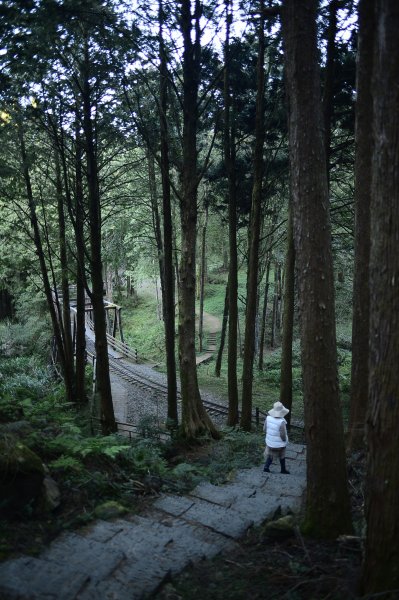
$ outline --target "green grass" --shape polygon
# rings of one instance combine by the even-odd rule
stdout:
[[[163,321],[158,318],[156,299],[150,295],[146,294],[139,297],[136,305],[130,306],[124,309],[123,317],[123,327],[125,342],[130,346],[137,349],[139,358],[150,361],[163,362],[165,359],[164,334],[164,328]]]

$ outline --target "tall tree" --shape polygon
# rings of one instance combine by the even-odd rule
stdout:
[[[337,21],[337,13],[340,0],[331,0],[328,7],[327,43],[326,54],[326,59],[323,96],[322,101],[324,128],[327,171],[327,176],[329,177],[331,146],[331,129],[334,106],[334,80],[336,45]]]
[[[334,287],[328,202],[328,187],[323,135],[319,73],[317,59],[316,12],[318,0],[284,0],[282,15],[286,76],[289,107],[289,140],[295,247],[298,275],[305,424],[307,444],[307,490],[304,530],[319,536],[333,538],[342,533],[351,531],[351,518],[346,469],[342,414],[339,397],[335,328]]]
[[[237,424],[239,419],[238,404],[237,359],[238,290],[237,228],[237,191],[235,162],[236,164],[234,115],[230,85],[230,28],[233,16],[233,1],[226,0],[226,35],[224,53],[224,147],[225,166],[228,180],[228,210],[229,232],[229,270],[227,291],[228,295],[228,319],[229,323],[228,334],[228,396],[229,400],[228,425],[233,426]]]
[[[165,331],[165,338],[168,396],[168,408],[167,415],[170,423],[178,424],[177,397],[176,363],[175,354],[175,286],[173,254],[173,224],[171,206],[171,195],[168,124],[167,118],[168,102],[168,82],[169,78],[166,47],[165,46],[163,26],[164,22],[164,10],[162,0],[159,0],[159,22],[160,26],[159,33],[160,69],[160,165],[162,181],[163,215],[163,233],[164,255],[163,265],[164,271],[163,277],[164,283],[163,312]]]
[[[198,0],[193,1],[194,9],[192,13],[190,0],[181,0],[180,24],[183,41],[183,144],[180,205],[181,227],[181,253],[179,287],[179,353],[182,405],[182,419],[181,426],[183,435],[188,438],[193,438],[201,433],[208,432],[217,438],[218,434],[203,406],[199,390],[196,366],[195,343],[195,286],[196,280],[195,267],[197,211],[197,193],[199,178],[197,170],[198,93],[200,76],[201,42],[201,23],[202,3]]]
[[[264,94],[265,76],[264,69],[265,47],[264,24],[265,20],[264,11],[264,2],[261,0],[258,34],[257,90],[256,108],[254,165],[252,199],[249,232],[249,245],[246,306],[242,388],[242,410],[240,424],[244,430],[250,431],[252,418],[252,392],[253,366],[255,350],[255,329],[257,306],[258,274],[261,219],[261,211],[263,168],[263,149],[265,136],[264,115]]]
[[[54,301],[54,297],[50,281],[55,279],[53,269],[48,267],[46,260],[45,246],[48,245],[46,241],[42,236],[37,211],[37,202],[33,190],[30,168],[31,164],[31,160],[28,154],[26,147],[24,125],[20,114],[17,115],[17,128],[19,145],[22,167],[22,171],[25,187],[28,206],[28,212],[32,229],[32,235],[39,263],[40,272],[47,304],[51,319],[61,369],[64,380],[67,397],[69,402],[74,402],[73,364],[66,362],[72,358],[66,354],[65,347],[65,336],[61,313],[59,305]]]
[[[294,316],[295,286],[295,254],[293,230],[293,221],[291,201],[290,200],[288,211],[287,244],[284,273],[283,312],[283,323],[281,359],[280,400],[291,412],[285,417],[289,424],[291,420],[292,399],[293,397],[292,388],[292,351]]]
[[[362,592],[373,595],[390,598],[397,597],[399,588],[399,505],[397,501],[399,482],[399,438],[397,430],[399,419],[399,371],[398,367],[399,345],[399,255],[398,251],[399,229],[399,111],[399,56],[398,52],[399,6],[395,0],[379,0],[374,3],[375,27],[374,64],[373,70],[374,148],[372,167],[370,277],[370,317],[369,406],[367,421],[367,442],[366,509],[367,533],[362,578]]]
[[[370,226],[371,176],[373,139],[372,128],[373,106],[372,91],[373,45],[375,32],[374,5],[373,0],[360,0],[358,10],[358,40],[355,151],[355,255],[353,297],[352,353],[350,416],[348,431],[348,445],[352,450],[364,446],[365,425],[368,397],[369,324],[369,307],[370,303],[369,290]]]
[[[95,336],[96,362],[96,379],[100,402],[101,427],[104,434],[109,434],[117,430],[112,400],[112,395],[110,379],[106,321],[103,297],[104,293],[103,268],[101,246],[101,200],[99,184],[99,173],[93,119],[94,106],[91,80],[94,75],[91,71],[90,46],[89,40],[86,35],[83,40],[83,59],[80,66],[80,75],[81,81],[79,87],[81,94],[83,118],[84,146],[87,169],[88,205],[90,240],[90,271],[92,288],[90,294],[93,310],[93,316]]]

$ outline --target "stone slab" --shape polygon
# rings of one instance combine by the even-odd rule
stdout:
[[[65,569],[69,569],[69,576],[73,577],[76,571],[89,575],[94,580],[102,579],[108,576],[121,562],[125,557],[124,553],[120,549],[110,548],[108,544],[101,543],[95,540],[74,533],[70,533],[61,537],[50,545],[50,547],[40,556],[45,560],[61,563],[65,562]]]
[[[232,538],[237,538],[243,535],[249,527],[253,524],[252,520],[244,518],[243,515],[231,509],[225,508],[203,500],[197,499],[190,507],[183,511],[179,505],[181,500],[182,507],[187,505],[187,498],[173,497],[173,504],[169,502],[170,497],[156,500],[155,507],[175,515],[176,516],[181,516],[190,522],[197,522],[217,532]],[[175,513],[170,511],[175,509]]]
[[[279,473],[273,473],[268,478],[265,488],[270,494],[281,496],[287,496],[300,497],[303,493],[306,484],[304,478],[291,475],[287,475]]]
[[[195,560],[208,559],[223,551],[230,550],[237,546],[232,539],[228,538],[201,525],[189,523],[183,518],[177,518],[152,510],[151,515],[154,521],[170,528],[173,535],[173,541],[165,547],[166,552],[171,555],[172,563],[170,568],[174,573],[176,569],[175,567],[176,557],[181,553],[185,554],[190,562]]]
[[[103,580],[99,582],[91,582],[76,596],[76,600],[140,600],[144,595],[139,591],[135,592],[133,588],[122,584],[112,579],[107,580]]]
[[[123,531],[130,528],[131,526],[128,520],[121,520],[119,519],[114,521],[108,521],[98,520],[81,530],[81,533],[86,535],[99,542],[105,543],[112,539],[114,536]]]
[[[203,482],[198,485],[190,492],[190,496],[202,499],[228,508],[237,498],[241,494],[246,492],[241,484],[229,484],[218,486],[205,482]]]
[[[281,498],[266,492],[263,490],[256,491],[256,493],[249,497],[240,496],[232,505],[231,508],[245,516],[253,521],[254,525],[258,525],[267,519],[271,519],[281,507]]]
[[[222,551],[232,547],[231,541],[202,527],[190,525],[186,521],[169,517],[157,511],[152,511],[145,517],[136,517],[125,525],[119,520],[118,526],[95,528],[91,531],[91,535],[96,535],[96,529],[104,540],[104,533],[109,535],[108,546],[122,549],[127,558],[113,571],[112,580],[105,580],[110,599],[113,594],[129,593],[125,598],[140,598],[145,594],[153,593],[169,575],[181,572],[190,563],[206,558],[210,558]],[[86,600],[100,598],[100,586],[94,582],[79,596],[79,600]]]
[[[158,499],[154,502],[153,506],[158,509],[175,516],[181,516],[189,509],[194,505],[195,499],[172,495],[163,495]]]
[[[75,571],[73,575],[65,556],[63,564],[59,564],[31,557],[20,557],[0,564],[0,598],[6,600],[74,600],[79,591],[89,579],[88,575]]]

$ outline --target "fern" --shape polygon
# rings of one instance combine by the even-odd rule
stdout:
[[[61,470],[77,472],[82,472],[85,466],[77,459],[73,457],[69,456],[61,455],[60,457],[50,463],[50,468],[58,470]]]

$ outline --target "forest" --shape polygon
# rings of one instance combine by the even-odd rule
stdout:
[[[135,361],[152,362],[167,378],[162,429],[179,447],[211,446],[237,434],[249,447],[260,433],[254,424],[254,410],[268,410],[278,399],[287,407],[290,436],[300,422],[307,451],[306,488],[301,534],[326,541],[353,535],[361,541],[361,565],[356,583],[357,597],[399,598],[399,371],[399,142],[399,6],[396,0],[155,0],[146,3],[134,0],[4,0],[0,4],[0,366],[0,481],[6,481],[14,444],[25,443],[28,452],[37,452],[68,488],[87,457],[97,453],[138,468],[141,478],[151,468],[138,461],[150,459],[160,474],[166,463],[159,448],[128,447],[119,435],[113,400],[109,345],[112,335],[136,351]],[[356,490],[363,498],[361,524],[355,521],[347,466],[354,456],[362,457],[364,472]],[[205,407],[201,387],[213,386],[226,405],[226,421],[220,426]],[[13,521],[5,486],[0,496],[0,519],[6,535],[0,538],[0,559],[9,557],[8,535]],[[208,315],[218,318],[214,355],[204,368],[196,362],[209,345]],[[151,307],[145,311],[144,290],[151,288]],[[15,423],[32,423],[14,438]],[[79,428],[80,455],[71,450]]]

